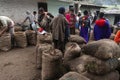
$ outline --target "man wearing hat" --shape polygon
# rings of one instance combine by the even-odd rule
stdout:
[[[57,17],[55,17],[51,23],[52,30],[53,40],[55,48],[59,49],[63,52],[64,51],[65,43],[65,28],[68,24],[68,23],[65,17],[65,8],[64,7],[60,7],[58,11],[59,13]]]

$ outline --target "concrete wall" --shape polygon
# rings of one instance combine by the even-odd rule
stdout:
[[[109,20],[111,25],[115,24],[114,23],[115,17],[115,15],[110,14],[112,15],[108,14],[106,14],[105,17]]]
[[[20,23],[24,20],[26,15],[26,11],[28,10],[32,13],[34,10],[37,11],[38,11],[38,2],[47,2],[48,7],[48,11],[54,15],[56,16],[58,13],[58,8],[61,6],[65,6],[63,7],[69,8],[69,3],[63,2],[56,0],[0,0],[0,16],[7,16],[14,20],[17,24],[18,21]]]
[[[7,16],[11,18],[16,22],[22,22],[24,19],[26,15],[25,11],[26,12],[28,10],[32,12],[34,11],[32,10],[36,10],[37,11],[38,10],[37,6],[37,2],[39,1],[36,0],[0,0],[0,15]]]
[[[67,9],[69,9],[69,7],[70,3],[66,2],[59,1],[55,0],[48,0],[48,11],[52,13],[54,16],[58,15],[58,11],[59,7],[63,6],[64,7]]]

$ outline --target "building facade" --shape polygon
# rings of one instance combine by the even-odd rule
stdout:
[[[24,19],[26,15],[26,11],[28,10],[32,13],[33,11],[37,11],[38,12],[39,7],[44,7],[46,11],[50,12],[51,13],[55,16],[58,14],[58,8],[61,6],[65,7],[67,10],[69,7],[70,2],[63,1],[57,0],[0,0],[0,16],[7,16],[14,20],[16,23],[21,23]]]

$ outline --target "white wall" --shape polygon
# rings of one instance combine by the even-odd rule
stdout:
[[[69,3],[63,2],[56,0],[0,0],[0,16],[8,16],[9,17],[17,23],[19,22],[20,23],[24,20],[26,15],[26,11],[28,10],[32,13],[34,10],[37,11],[38,11],[38,2],[47,2],[48,6],[48,11],[54,15],[56,16],[58,13],[58,8],[61,6],[63,6],[68,9],[69,7]]]
[[[55,16],[59,15],[58,14],[58,11],[59,7],[66,7],[64,8],[68,10],[69,9],[69,5],[70,3],[60,1],[56,0],[48,0],[48,11],[54,15]]]
[[[16,22],[22,22],[24,19],[26,15],[25,11],[26,12],[28,10],[32,12],[34,11],[32,10],[36,10],[37,12],[38,9],[37,4],[37,0],[0,0],[0,16],[7,16],[11,18]]]
[[[109,20],[111,25],[115,24],[114,23],[115,17],[115,15],[110,14],[106,14],[105,17]]]

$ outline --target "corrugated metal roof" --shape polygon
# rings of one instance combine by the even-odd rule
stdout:
[[[113,9],[111,10],[104,10],[105,14],[120,14],[120,10],[118,9],[119,10]]]
[[[73,2],[73,0],[60,0],[58,1],[68,2],[71,3],[69,2]]]
[[[97,5],[93,4],[81,3],[81,6],[86,6],[97,7],[102,8],[106,8],[108,7]]]
[[[102,11],[106,13],[104,14],[120,14],[120,8],[115,6],[116,7],[105,9]]]

